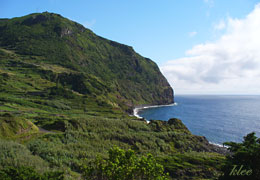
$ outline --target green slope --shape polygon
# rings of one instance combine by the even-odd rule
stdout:
[[[98,36],[88,29],[79,24],[62,17],[59,14],[45,13],[28,15],[20,18],[6,19],[0,20],[0,45],[3,51],[10,51],[23,57],[22,63],[29,62],[31,65],[43,67],[42,73],[47,74],[44,78],[60,84],[81,94],[94,95],[105,95],[106,98],[108,93],[112,97],[111,102],[130,112],[133,106],[143,104],[168,104],[173,102],[173,91],[155,63],[149,59],[141,56],[134,51],[132,47],[108,40]],[[47,69],[53,66],[56,65],[51,69]],[[57,68],[62,71],[56,71]]]

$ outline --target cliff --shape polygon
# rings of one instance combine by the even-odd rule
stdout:
[[[152,60],[143,57],[134,51],[132,47],[109,40],[96,35],[92,31],[77,23],[63,17],[57,14],[45,12],[32,14],[22,17],[10,19],[0,19],[0,46],[2,50],[2,54],[9,54],[9,61],[19,61],[19,66],[29,68],[32,72],[37,68],[37,72],[42,78],[59,85],[63,88],[76,92],[80,94],[102,99],[103,103],[109,104],[116,108],[120,108],[126,111],[130,112],[133,106],[143,104],[166,104],[173,103],[173,91],[166,79],[161,73],[158,67]],[[16,59],[10,56],[15,54]]]

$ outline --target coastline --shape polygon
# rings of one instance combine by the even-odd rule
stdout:
[[[229,151],[227,146],[225,146],[215,143],[213,143],[207,140],[207,137],[206,139],[208,142],[210,146],[212,146],[215,152],[226,155],[227,154],[231,152]]]
[[[138,112],[143,109],[154,108],[168,106],[175,106],[178,104],[175,102],[171,104],[159,105],[145,105],[135,106],[133,110],[133,116],[134,116],[140,119],[145,119],[148,123],[149,121],[139,115]]]
[[[221,148],[226,148],[227,150],[228,146],[222,144],[222,145],[218,143],[210,142],[209,140],[209,144],[220,147]]]
[[[148,123],[151,121],[147,120],[143,117],[142,117],[138,114],[140,110],[144,109],[153,108],[168,106],[175,106],[179,105],[175,102],[171,104],[161,105],[145,105],[135,106],[133,110],[133,116],[137,117],[138,119],[142,119],[146,121]],[[214,147],[215,152],[217,152],[221,154],[227,154],[228,152],[227,146],[224,146],[220,144],[208,141],[206,137],[206,141],[207,140],[209,145]]]

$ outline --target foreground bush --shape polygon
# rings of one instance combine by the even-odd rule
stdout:
[[[125,151],[117,147],[115,147],[109,150],[109,159],[105,160],[98,157],[96,160],[87,166],[83,166],[83,175],[86,179],[93,180],[167,180],[166,175],[164,173],[164,169],[162,165],[158,164],[151,154],[149,154],[146,156],[137,157],[133,150],[129,150]]]
[[[259,180],[260,176],[260,138],[256,138],[255,133],[251,133],[244,137],[244,141],[241,143],[230,142],[224,143],[229,146],[229,151],[230,149],[231,154],[227,156],[227,160],[225,165],[223,169],[224,175],[219,179],[222,180]]]

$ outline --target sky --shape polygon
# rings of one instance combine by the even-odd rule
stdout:
[[[258,52],[260,45],[260,33],[258,33],[260,26],[260,1],[252,0],[150,0],[36,0],[0,0],[0,18],[9,18],[23,16],[31,13],[48,11],[56,13],[82,24],[98,35],[131,46],[140,54],[151,59],[157,63],[170,84],[174,89],[176,94],[260,94],[260,51]]]

